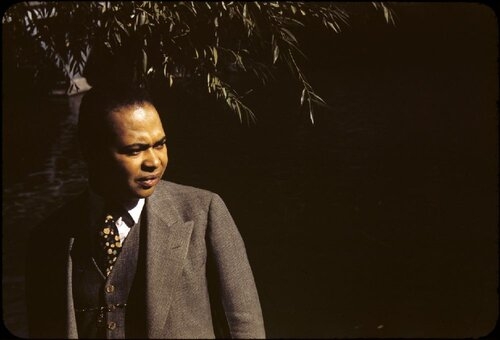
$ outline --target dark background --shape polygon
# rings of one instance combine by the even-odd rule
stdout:
[[[165,179],[212,190],[221,194],[243,235],[260,295],[268,337],[475,337],[490,334],[498,319],[498,65],[498,21],[491,8],[475,3],[395,3],[396,27],[385,23],[382,15],[359,13],[340,35],[312,26],[300,37],[309,60],[306,66],[310,82],[331,107],[318,109],[314,126],[298,109],[300,90],[285,76],[280,76],[272,86],[255,92],[249,100],[258,118],[257,125],[243,125],[219,103],[177,91],[157,95],[158,107],[165,119],[170,159]],[[62,98],[48,97],[20,81],[20,76],[4,66],[3,103],[3,317],[7,327],[17,335],[26,335],[23,293],[23,240],[33,225],[84,187],[84,172],[74,140],[75,115],[71,109],[81,97]]]

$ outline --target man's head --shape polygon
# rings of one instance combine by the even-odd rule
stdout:
[[[148,95],[142,89],[122,86],[111,86],[105,89],[94,88],[87,93],[82,100],[78,126],[79,139],[82,151],[89,167],[89,181],[93,190],[109,200],[118,201],[127,201],[150,196],[163,174],[168,162],[165,133],[159,116]]]

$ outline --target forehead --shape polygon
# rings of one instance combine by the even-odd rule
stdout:
[[[145,103],[143,104],[136,104],[119,108],[109,113],[107,117],[107,124],[112,135],[120,138],[141,135],[155,137],[164,134],[162,123],[158,113],[152,104]]]

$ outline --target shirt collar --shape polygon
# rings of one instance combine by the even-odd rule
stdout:
[[[128,210],[129,213],[133,220],[134,220],[135,224],[137,224],[139,220],[141,214],[145,203],[145,200],[146,199],[142,198],[138,200],[136,205]]]

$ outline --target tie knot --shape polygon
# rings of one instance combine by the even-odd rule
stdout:
[[[107,214],[105,218],[105,224],[108,225],[113,224],[120,220],[120,219],[130,228],[134,226],[135,222],[129,212],[124,209],[114,210],[111,214]]]

